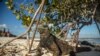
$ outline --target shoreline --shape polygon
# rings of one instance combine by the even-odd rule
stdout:
[[[87,41],[91,43],[91,44],[100,45],[100,40],[99,42],[100,38],[79,38],[79,42],[83,41]],[[12,39],[16,37],[14,37],[0,37],[0,39]],[[37,41],[40,41],[40,38],[36,38],[33,40]],[[24,38],[18,38],[20,39],[27,40]],[[72,38],[67,38],[69,39],[65,41],[68,41]],[[96,42],[96,40],[97,40],[97,41]]]

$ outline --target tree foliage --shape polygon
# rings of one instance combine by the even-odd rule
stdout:
[[[99,6],[100,8],[100,1],[98,0],[46,0],[45,3],[44,8],[42,13],[43,15],[43,19],[41,19],[41,23],[43,24],[47,24],[46,25],[52,24],[52,27],[50,27],[50,31],[54,33],[56,33],[60,32],[60,29],[67,23],[71,22],[76,21],[78,26],[81,27],[78,28],[81,28],[86,25],[91,25],[93,20],[92,21],[92,16],[95,16],[95,19],[93,19],[100,23],[100,19],[98,18],[100,18],[99,14],[100,16],[99,10],[100,12]],[[6,3],[7,7],[11,10],[12,10],[13,14],[17,16],[15,17],[19,20],[22,20],[22,24],[26,26],[29,26],[30,23],[32,18],[31,16],[35,14],[34,13],[37,5],[37,7],[38,7],[42,0],[31,0],[34,2],[30,2],[26,4],[28,5],[23,4],[19,4],[21,5],[17,8],[15,7],[17,6],[14,2],[14,0],[8,0]],[[95,14],[93,15],[94,10],[96,5],[97,5]],[[84,26],[81,26],[80,25],[82,24]]]

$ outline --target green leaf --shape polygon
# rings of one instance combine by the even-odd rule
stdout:
[[[17,15],[16,17],[19,21],[20,19],[20,15]]]
[[[13,10],[14,9],[13,5],[8,5],[8,9]]]
[[[16,14],[17,12],[17,10],[13,10],[13,14]]]
[[[7,5],[9,5],[9,2],[7,1],[4,3]]]
[[[24,5],[22,3],[20,6],[21,9],[25,9]]]

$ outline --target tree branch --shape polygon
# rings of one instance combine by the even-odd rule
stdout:
[[[36,17],[39,12],[40,8],[41,9],[40,5],[39,7],[36,11],[30,24],[28,28],[25,32],[13,39],[1,45],[0,48],[2,48],[11,42],[21,37],[27,33],[28,32],[29,32],[33,24]],[[43,0],[43,2],[41,4],[45,1]]]
[[[100,29],[98,24],[96,20],[94,20],[96,25],[99,32],[100,35]]]
[[[39,9],[40,16],[36,24],[36,26],[33,36],[31,43],[29,47],[29,49],[28,53],[30,53],[33,43],[35,37],[36,31],[38,27],[39,22],[41,17],[41,13],[44,5],[45,0],[42,0],[42,2],[39,7],[40,7],[40,11]]]

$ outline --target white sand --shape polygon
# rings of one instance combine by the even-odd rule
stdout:
[[[88,52],[84,52],[78,53],[75,55],[80,56],[100,56],[100,52],[95,51],[92,51]],[[23,45],[22,46],[21,48],[20,46],[21,49],[25,49],[23,46],[24,46],[27,47],[27,40],[25,39],[18,39],[12,42],[12,43],[16,45],[17,44]],[[12,39],[14,38],[5,37],[3,38],[4,37],[0,37],[0,43],[4,43]],[[39,42],[38,39],[35,39],[34,44],[33,42],[33,47],[35,47],[31,49],[35,49],[37,46]],[[52,54],[50,53],[44,53],[47,51],[43,49],[44,54],[41,56],[52,56]],[[25,50],[21,52],[25,54],[26,52],[27,54],[27,50]],[[64,55],[67,56],[69,55]],[[33,55],[34,56],[34,52]]]

